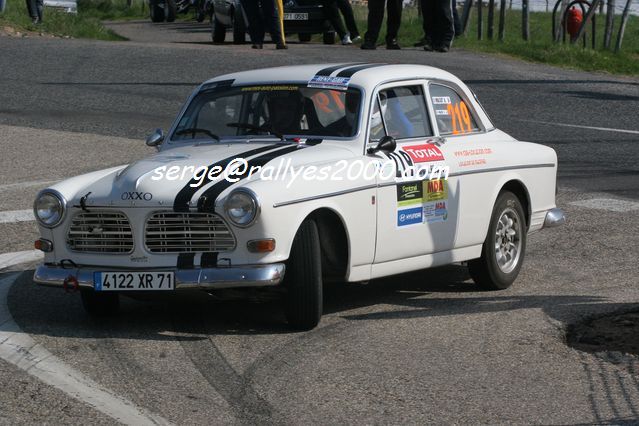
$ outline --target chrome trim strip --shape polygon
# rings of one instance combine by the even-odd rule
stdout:
[[[554,167],[557,166],[553,163],[544,163],[542,164],[521,165],[515,166],[509,166],[499,167],[487,169],[477,169],[466,171],[451,173],[450,172],[449,177],[454,177],[473,174],[487,173],[499,171],[515,170],[519,169],[542,168]]]
[[[344,190],[325,194],[312,196],[293,200],[284,202],[274,203],[272,207],[276,208],[308,201],[312,201],[320,199],[332,197],[374,188],[380,188],[397,185],[400,182],[394,181],[384,182],[384,183],[368,185],[348,190]],[[465,175],[511,170],[521,169],[536,168],[555,167],[555,164],[551,163],[547,163],[545,164],[524,165],[516,166],[509,166],[487,169],[473,170],[454,173],[450,173],[448,177],[455,177]]]
[[[252,265],[246,265],[234,267],[183,269],[151,268],[115,268],[111,267],[67,268],[51,265],[41,265],[36,269],[33,279],[37,284],[48,286],[63,287],[65,279],[71,276],[76,277],[81,288],[94,288],[94,273],[106,270],[117,270],[139,272],[146,270],[153,271],[175,271],[176,290],[185,289],[215,289],[241,287],[256,287],[275,286],[281,283],[285,270],[285,263],[274,263],[276,264]]]
[[[273,204],[273,207],[276,208],[293,204],[309,201],[337,196],[369,189],[375,188],[379,185],[375,184],[365,186],[347,190],[338,191],[336,192],[319,195],[302,198],[290,201],[277,203]]]

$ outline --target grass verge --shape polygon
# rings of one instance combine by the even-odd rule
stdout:
[[[116,41],[127,40],[103,26],[101,20],[121,20],[147,18],[148,14],[143,0],[134,0],[131,7],[127,6],[126,0],[78,0],[78,15],[69,14],[46,6],[44,10],[43,23],[36,25],[32,24],[27,11],[25,0],[7,0],[5,12],[0,14],[0,31],[4,27],[9,27],[22,32],[44,33],[62,37],[85,38]]]
[[[629,16],[621,51],[617,54],[603,48],[603,39],[605,15],[598,15],[596,21],[596,48],[583,48],[583,44],[574,45],[553,43],[551,37],[552,13],[534,12],[530,14],[529,24],[530,28],[530,41],[523,41],[521,34],[521,11],[511,10],[506,12],[504,41],[497,41],[498,21],[498,11],[495,11],[495,32],[493,41],[487,39],[487,11],[484,10],[483,28],[484,28],[483,40],[477,40],[477,12],[473,9],[466,33],[455,39],[453,47],[489,53],[503,54],[533,62],[537,62],[587,71],[594,71],[639,76],[639,16]],[[421,21],[415,8],[404,8],[399,37],[400,45],[408,47],[422,37]],[[363,7],[355,8],[356,18],[360,29],[366,28],[367,9]],[[616,15],[612,45],[614,46],[621,17]],[[384,41],[385,23],[379,40]],[[591,46],[590,35],[588,35],[588,46]]]

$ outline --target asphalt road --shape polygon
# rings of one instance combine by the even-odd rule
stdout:
[[[263,66],[334,61],[375,61],[431,64],[447,69],[469,83],[498,127],[518,138],[555,147],[560,158],[558,204],[568,212],[568,225],[531,235],[522,274],[511,289],[497,293],[477,292],[462,266],[452,266],[356,285],[331,286],[327,289],[326,314],[318,330],[293,334],[285,327],[275,294],[259,292],[248,297],[225,293],[223,301],[212,297],[150,302],[126,300],[120,318],[95,321],[85,316],[77,296],[33,286],[29,263],[0,275],[0,286],[9,292],[0,307],[0,423],[114,423],[114,418],[56,388],[2,357],[2,336],[25,337],[58,361],[147,413],[176,424],[225,423],[517,423],[521,424],[634,423],[639,419],[639,360],[620,354],[586,354],[568,347],[564,341],[565,326],[593,314],[636,308],[639,301],[638,273],[639,243],[639,123],[639,80],[573,71],[458,51],[443,55],[415,50],[364,52],[352,47],[291,44],[289,51],[255,51],[246,46],[208,46],[208,34],[198,26],[133,24],[121,25],[121,32],[136,41],[118,43],[66,40],[0,38],[0,212],[28,210],[37,189],[54,180],[136,159],[148,153],[142,137],[155,127],[167,128],[185,98],[198,83],[220,73]],[[0,222],[0,254],[29,249],[36,234],[33,222]],[[2,321],[4,303],[12,320]]]

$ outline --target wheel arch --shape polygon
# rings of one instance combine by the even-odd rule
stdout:
[[[525,214],[526,228],[530,227],[530,221],[532,213],[530,195],[528,190],[525,185],[521,180],[517,179],[511,179],[504,183],[500,189],[499,194],[505,191],[509,191],[516,195],[522,205]]]
[[[309,219],[314,220],[318,227],[322,260],[322,274],[325,282],[336,281],[344,281],[348,274],[350,262],[350,240],[346,224],[342,216],[334,209],[327,207],[322,207],[312,211],[306,216],[302,222]]]

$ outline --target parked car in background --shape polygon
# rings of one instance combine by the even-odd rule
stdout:
[[[325,19],[323,8],[316,0],[289,0],[284,3],[284,29],[287,37],[296,33],[300,42],[308,42],[314,34],[322,34],[324,44],[335,44],[335,33],[329,21]],[[225,42],[227,29],[232,29],[233,42],[237,44],[245,43],[248,25],[246,17],[239,0],[213,0],[213,12],[211,16],[211,25],[212,39],[215,44]]]
[[[74,0],[44,0],[44,6],[60,10],[67,13],[77,14],[77,2]]]

